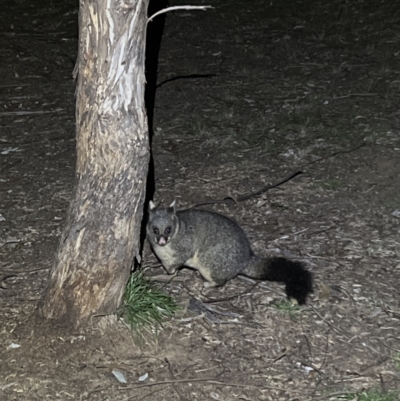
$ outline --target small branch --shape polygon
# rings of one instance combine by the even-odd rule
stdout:
[[[298,175],[302,174],[302,171],[298,170],[298,171],[291,173],[279,181],[267,186],[256,192],[234,198],[230,196],[225,197],[224,199],[216,200],[205,201],[188,208],[193,208],[206,205],[217,204],[231,204],[240,202],[254,198],[260,195],[273,188],[275,188],[283,184],[292,179]],[[317,159],[311,162],[301,165],[301,167],[305,167],[329,158],[342,154],[350,153],[355,151],[366,145],[364,142],[359,145],[351,149],[338,151],[326,156]]]
[[[218,381],[212,378],[203,378],[205,379],[197,378],[191,378],[193,379],[187,378],[189,379],[169,380],[156,382],[139,385],[121,388],[121,390],[131,390],[138,389],[160,385],[167,385],[179,383],[190,383],[207,382],[211,384],[226,386],[236,387],[241,388],[248,388],[262,390],[266,390],[266,389],[284,392],[289,391],[286,389],[277,387],[269,386],[261,386],[224,382]]]
[[[351,337],[350,333],[349,333],[343,329],[339,328],[337,328],[332,324],[325,319],[324,318],[313,306],[309,306],[310,309],[326,324],[331,328],[338,334],[340,335],[343,334],[347,336],[349,338]]]
[[[283,184],[292,179],[303,172],[299,171],[295,171],[297,172],[291,173],[282,179],[275,183],[268,185],[256,192],[245,195],[240,196],[235,199],[231,197],[227,197],[223,199],[217,200],[213,200],[207,201],[194,205],[193,208],[195,207],[213,204],[229,204],[236,203],[251,199],[256,197],[260,195],[273,188],[275,188]]]
[[[275,188],[291,180],[297,176],[304,173],[301,172],[303,171],[297,171],[295,172],[290,174],[281,180],[273,184],[268,185],[260,190],[259,191],[238,197],[237,200],[239,202],[254,198],[260,195],[273,188]]]
[[[380,95],[377,93],[349,93],[349,94],[341,96],[334,97],[331,99],[335,100],[344,99],[352,97],[374,97]]]
[[[17,116],[32,115],[43,114],[56,113],[62,111],[63,111],[66,109],[58,108],[53,110],[47,111],[43,110],[33,111],[23,111],[25,110],[20,111],[0,112],[0,116]]]
[[[363,142],[361,144],[356,146],[356,147],[346,150],[344,150],[338,151],[326,156],[322,157],[319,158],[308,163],[301,165],[301,167],[308,166],[326,159],[342,154],[351,153],[363,147],[367,143]]]
[[[228,297],[215,299],[209,299],[202,301],[204,304],[217,303],[222,302],[229,301],[233,299],[236,299],[241,296],[250,294],[254,291],[256,287],[258,287],[260,283],[258,282],[256,282],[250,289],[246,289],[246,290],[240,293]]]
[[[155,17],[159,15],[170,11],[179,10],[196,10],[194,9],[200,10],[204,10],[211,9],[214,7],[207,5],[209,6],[175,6],[166,8],[159,11],[154,14],[150,17],[148,18],[147,23],[154,19]]]

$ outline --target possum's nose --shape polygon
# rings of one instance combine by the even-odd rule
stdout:
[[[165,237],[161,236],[160,237],[158,240],[158,244],[161,246],[162,246],[166,245],[167,241],[166,241]]]

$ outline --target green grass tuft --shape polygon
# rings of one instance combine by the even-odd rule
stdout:
[[[155,334],[159,326],[162,326],[162,322],[166,319],[172,317],[175,313],[177,309],[177,305],[174,299],[157,288],[145,278],[142,271],[136,271],[131,275],[127,285],[121,315],[125,321],[129,324],[133,332],[141,336],[143,330]]]
[[[298,317],[301,312],[301,310],[297,304],[293,304],[288,300],[281,300],[283,301],[278,301],[272,304],[272,307],[281,312],[289,315],[290,319],[295,322],[296,322]]]

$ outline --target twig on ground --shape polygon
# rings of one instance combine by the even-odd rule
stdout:
[[[272,390],[284,392],[288,392],[288,390],[282,388],[270,386],[260,386],[244,384],[240,384],[228,382],[224,382],[218,381],[212,378],[191,378],[193,379],[187,378],[189,379],[170,380],[155,382],[134,386],[124,387],[119,390],[131,390],[138,389],[160,385],[167,385],[177,383],[190,383],[203,382],[207,382],[211,384],[234,387],[243,388],[247,388],[263,390]]]
[[[208,299],[203,301],[204,304],[217,303],[232,300],[232,299],[236,299],[241,296],[251,294],[254,290],[255,288],[259,286],[260,282],[256,282],[251,288],[247,289],[244,291],[239,293],[232,296],[222,298],[214,299]]]
[[[347,336],[348,338],[351,337],[350,333],[340,328],[338,329],[332,324],[325,319],[314,307],[310,305],[309,307],[321,320],[331,328],[338,334],[343,334]]]
[[[62,111],[66,110],[65,109],[59,108],[56,109],[47,111],[43,110],[33,111],[16,111],[4,112],[0,112],[0,116],[15,116],[34,115],[47,114],[52,113],[56,113]]]
[[[282,179],[275,183],[266,186],[260,190],[255,192],[237,197],[238,198],[227,197],[223,199],[206,201],[202,202],[189,208],[193,208],[206,205],[215,204],[229,204],[236,203],[251,199],[256,197],[260,195],[273,188],[275,188],[283,184],[292,179],[298,175],[302,174],[302,171],[295,171],[297,172],[291,173]]]
[[[271,189],[275,188],[289,181],[299,175],[304,173],[302,171],[298,170],[292,173],[275,183],[266,186],[260,190],[252,193],[240,196],[236,198],[229,196],[222,199],[217,200],[217,199],[202,202],[188,208],[195,208],[201,206],[215,204],[231,204],[240,202],[254,198],[259,196]],[[302,165],[301,167],[305,167],[323,160],[342,154],[353,152],[366,145],[363,141],[363,143],[351,149],[338,151],[326,156],[317,159],[311,162]]]
[[[365,142],[361,143],[363,144],[358,145],[355,147],[348,150],[343,150],[335,152],[327,156],[321,157],[311,162],[301,165],[302,167],[307,166],[332,157],[342,154],[351,153],[359,149],[364,146],[365,146]]]
[[[341,96],[331,98],[334,100],[338,100],[353,97],[372,97],[380,95],[377,93],[349,93],[349,94]]]
[[[167,364],[170,375],[172,380],[175,380],[175,376],[173,370],[173,369],[168,359],[165,356],[164,360]],[[176,386],[175,383],[172,383],[172,385],[175,391],[178,395],[180,400],[182,401],[186,401],[186,399],[180,391]]]

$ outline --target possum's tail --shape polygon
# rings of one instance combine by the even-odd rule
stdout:
[[[297,300],[298,304],[304,304],[308,295],[313,292],[313,281],[311,272],[310,272],[304,268],[303,264],[297,261],[291,261],[282,257],[264,258],[254,255],[251,262],[241,274],[252,278],[257,279],[281,282],[285,283],[286,287],[286,293],[288,298],[293,298]]]

